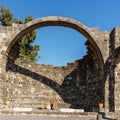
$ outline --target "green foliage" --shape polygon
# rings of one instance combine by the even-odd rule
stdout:
[[[13,19],[13,23],[22,24],[23,24],[23,21],[21,20],[19,20],[15,18]]]
[[[19,55],[17,56],[23,57],[25,59],[29,60],[36,61],[36,57],[38,56],[38,52],[40,49],[38,45],[34,45],[34,47],[32,43],[35,41],[36,37],[36,30],[34,30],[28,33],[24,36],[23,36],[19,42]],[[28,16],[26,17],[24,22],[15,18],[13,18],[13,15],[10,9],[6,9],[2,6],[1,5],[0,12],[0,21],[3,26],[12,26],[12,22],[13,23],[21,24],[29,22],[34,19],[31,17],[33,16]]]
[[[38,55],[38,51],[40,50],[38,45],[36,45],[32,46],[32,44],[36,38],[36,30],[34,30],[30,32],[25,35],[20,42],[20,54],[18,54],[26,59],[36,61],[36,59],[35,59]],[[27,16],[25,19],[25,23],[29,22],[29,21],[33,20],[32,16]]]
[[[11,26],[13,22],[13,15],[11,11],[9,10],[11,9],[5,9],[2,5],[0,8],[0,20],[3,26]]]

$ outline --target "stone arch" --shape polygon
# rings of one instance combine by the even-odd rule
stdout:
[[[9,53],[10,50],[15,43],[24,35],[28,32],[35,29],[46,26],[61,26],[68,27],[74,29],[86,37],[91,45],[92,45],[93,48],[91,49],[94,49],[101,62],[103,62],[103,58],[100,50],[97,44],[96,43],[97,39],[97,35],[89,28],[87,27],[83,24],[73,19],[69,18],[54,16],[47,16],[49,17],[45,17],[37,19],[36,19],[28,23],[22,25],[18,25],[17,28],[13,34],[12,33],[9,39],[9,43],[7,47],[7,51],[5,52]]]
[[[95,53],[95,58],[90,60],[94,62],[95,62],[97,57],[100,64],[99,63],[100,69],[100,75],[103,71],[103,64],[104,64],[102,55],[99,47],[96,42],[97,42],[97,36],[93,31],[93,30],[87,27],[81,23],[75,20],[69,18],[50,16],[51,17],[46,17],[37,19],[25,24],[21,25],[17,25],[14,32],[10,35],[9,39],[9,43],[5,46],[7,47],[6,53],[8,54],[8,58],[3,62],[6,62],[6,66],[9,61],[6,61],[9,59],[9,55],[11,52],[12,47],[16,44],[15,43],[28,32],[35,29],[42,27],[49,26],[61,26],[68,27],[74,29],[83,35],[88,39],[87,45],[92,52],[91,57],[93,58]],[[48,82],[47,82],[43,80],[40,82],[43,82],[45,85],[50,86],[48,83],[51,83],[54,87],[51,88],[58,92],[58,94],[62,96],[59,90],[60,89],[56,89],[57,83],[50,79],[47,79]],[[35,76],[39,76],[39,78],[42,77],[38,74],[30,72],[32,71],[26,70],[27,72],[24,73],[24,68],[22,68],[17,65],[16,64],[15,69],[23,69],[18,72],[21,74],[25,74],[27,77],[29,72],[30,73],[31,73],[35,75]],[[99,80],[102,80],[102,78],[99,78]],[[73,73],[69,73],[72,74],[74,74],[74,70]],[[98,80],[98,84],[100,83]],[[9,64],[14,64],[10,61],[12,63]],[[35,79],[34,76],[33,79]],[[14,73],[14,68],[13,71]],[[102,76],[101,74],[100,77]],[[70,76],[65,76],[68,77]],[[86,62],[88,62],[87,60]],[[78,67],[77,69],[79,69]],[[44,79],[46,79],[45,77]],[[59,87],[61,87],[60,85]],[[16,70],[15,71],[16,73]]]

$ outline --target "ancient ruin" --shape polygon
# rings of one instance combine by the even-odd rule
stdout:
[[[120,28],[115,27],[110,31],[100,32],[98,28],[88,28],[83,24],[75,20],[69,18],[53,16],[48,16],[50,17],[45,17],[37,19],[25,24],[19,25],[18,24],[11,27],[5,27],[1,26],[0,29],[0,90],[0,110],[2,111],[7,110],[9,106],[11,109],[16,108],[27,108],[40,107],[43,99],[46,105],[50,102],[56,101],[57,107],[60,108],[76,108],[83,109],[86,111],[91,111],[98,106],[98,102],[102,100],[103,104],[103,112],[107,113],[111,112],[116,113],[120,112],[120,86],[119,88],[120,82],[120,53],[119,55],[120,49]],[[40,28],[45,26],[61,26],[68,27],[75,30],[79,32],[86,37],[87,41],[86,43],[88,51],[87,55],[84,56],[83,59],[77,60],[73,63],[69,63],[67,66],[55,67],[51,65],[39,65],[35,63],[21,59],[16,59],[17,49],[17,43],[21,37],[25,35],[29,31]]]

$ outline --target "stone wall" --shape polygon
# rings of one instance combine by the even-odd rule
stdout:
[[[42,100],[44,100],[46,105],[54,101],[56,101],[58,109],[59,108],[67,107],[76,108],[82,108],[86,106],[86,111],[87,109],[88,111],[87,106],[94,106],[98,107],[98,101],[103,97],[102,93],[101,72],[101,67],[98,63],[98,61],[95,57],[94,53],[91,51],[89,47],[88,46],[89,51],[87,55],[82,59],[68,64],[67,66],[55,67],[51,65],[37,64],[33,62],[29,61],[25,61],[24,59],[20,58],[15,59],[17,54],[18,54],[17,48],[17,44],[15,44],[9,55],[7,65],[6,67],[7,71],[5,75],[3,94],[2,98],[4,103],[6,102],[4,101],[9,101],[11,102],[11,106],[12,108],[17,107],[33,107],[40,108],[42,103],[41,104]]]
[[[114,112],[112,111],[117,112],[120,110],[119,103],[120,99],[119,94],[120,96],[119,85],[119,75],[120,65],[119,67],[120,61],[120,54],[119,56],[120,50],[119,45],[120,41],[119,43],[120,35],[120,30],[119,28],[115,28],[110,32],[109,37],[109,41],[108,43],[109,47],[106,57],[107,58],[105,63],[104,64],[104,75],[103,79],[105,87],[104,86],[105,92],[104,90],[105,94],[104,92],[105,98],[105,107],[107,112],[109,111]]]
[[[44,100],[46,104],[55,100],[57,103],[58,107],[68,107],[77,108],[77,107],[81,108],[86,105],[97,106],[100,99],[104,101],[105,112],[120,112],[120,88],[119,90],[120,82],[119,83],[120,75],[120,32],[120,28],[115,28],[110,31],[100,32],[98,28],[89,28],[82,24],[74,20],[68,18],[51,16],[50,17],[46,17],[39,19],[34,20],[26,24],[9,27],[0,27],[0,88],[0,106],[1,110],[7,108],[6,101],[11,101],[11,107],[41,107],[41,101]],[[86,37],[87,41],[86,44],[88,51],[87,55],[83,57],[83,59],[68,64],[67,66],[55,67],[51,65],[39,65],[32,62],[28,62],[20,58],[16,59],[18,52],[18,46],[17,44],[20,38],[28,32],[32,30],[40,27],[49,26],[55,26],[55,25],[59,26],[63,26],[72,28],[76,30]]]

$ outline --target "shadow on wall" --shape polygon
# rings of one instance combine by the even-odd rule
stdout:
[[[18,73],[22,75],[24,75],[40,82],[44,84],[55,91],[61,97],[65,104],[70,104],[70,107],[73,108],[84,108],[86,112],[87,111],[92,111],[93,109],[91,108],[96,107],[98,107],[98,102],[101,97],[103,93],[102,89],[104,89],[101,87],[102,83],[100,74],[101,72],[101,63],[99,66],[99,59],[94,59],[94,55],[92,51],[90,49],[88,55],[84,56],[84,58],[80,60],[78,60],[77,66],[63,78],[63,82],[60,84],[59,84],[54,80],[40,74],[36,72],[33,72],[32,69],[26,68],[28,67],[23,67],[19,64],[17,64],[15,63],[16,57],[18,53],[13,51],[19,51],[18,49],[18,45],[14,45],[9,54],[6,67],[6,71],[10,71],[14,73]]]
[[[103,77],[103,85],[104,85],[104,88],[105,90],[104,90],[104,94],[105,96],[104,96],[105,104],[106,106],[105,107],[106,107],[106,109],[108,109],[110,112],[115,112],[115,110],[116,109],[115,106],[117,107],[117,105],[115,105],[115,101],[116,103],[119,101],[119,99],[117,95],[117,99],[115,100],[115,97],[116,97],[115,95],[115,92],[117,90],[117,87],[119,87],[119,80],[116,80],[119,79],[119,70],[120,70],[119,66],[118,68],[116,68],[118,64],[120,64],[120,46],[117,47],[116,45],[117,45],[116,42],[117,41],[117,37],[115,36],[116,35],[116,30],[114,29],[111,31],[111,33],[110,33],[110,37],[109,37],[109,55],[104,65],[104,77]],[[116,102],[116,100],[118,100],[118,101]],[[115,85],[117,85],[115,86]],[[118,45],[119,45],[119,44]],[[116,77],[117,76],[117,77]],[[115,90],[116,89],[116,90]],[[118,91],[117,91],[118,92]],[[119,105],[118,106],[119,106]]]
[[[114,112],[115,110],[115,83],[116,77],[115,79],[115,74],[118,75],[117,73],[119,73],[119,69],[118,71],[115,71],[116,67],[120,62],[120,47],[119,47],[115,49],[114,47],[115,47],[113,43],[110,52],[109,50],[110,54],[109,52],[110,55],[107,60],[105,64],[104,65],[104,73],[105,71],[103,81],[104,83],[102,84],[106,85],[107,83],[107,89],[109,92],[110,93],[105,96],[105,101],[109,101],[105,104],[109,106],[105,108],[109,109],[110,112]],[[106,86],[103,87],[106,88]],[[106,90],[103,91],[106,92]],[[105,92],[104,95],[106,94]]]
[[[93,111],[93,108],[97,108],[97,102],[99,98],[99,94],[100,88],[98,86],[100,85],[99,81],[96,85],[96,83],[88,83],[87,79],[90,79],[87,72],[90,71],[86,66],[87,65],[80,62],[76,68],[70,74],[66,76],[65,77],[62,84],[60,85],[55,81],[51,79],[37,73],[32,71],[32,70],[22,67],[14,63],[14,61],[8,58],[7,69],[7,71],[11,71],[15,73],[19,73],[32,78],[33,79],[39,81],[39,82],[44,84],[48,86],[52,89],[58,93],[65,103],[66,103],[70,104],[70,108],[83,109],[84,107],[85,111]],[[92,70],[91,72],[93,72],[93,68],[92,66],[89,66],[89,68],[92,68]],[[88,73],[90,74],[92,73]],[[88,67],[88,64],[87,66]],[[89,70],[86,70],[87,69]]]
[[[75,80],[77,79],[74,77],[74,80],[71,80],[71,77],[66,76],[63,83],[60,85],[55,81],[51,79],[30,70],[26,68],[24,68],[15,64],[14,63],[14,62],[9,59],[8,62],[9,60],[7,67],[8,69],[7,70],[11,71],[15,73],[16,73],[16,72],[32,78],[33,79],[39,81],[39,82],[44,84],[48,86],[57,92],[64,101],[66,103],[72,104],[71,105],[72,109],[73,107],[73,103],[76,104],[76,101],[79,101],[78,105],[79,103],[80,105],[80,98],[82,97],[80,93],[81,93],[81,92],[78,86],[75,85],[77,85]],[[74,76],[76,76],[76,70],[73,71],[73,72],[69,74],[69,76],[73,76],[74,73]],[[13,67],[8,67],[11,66]]]

